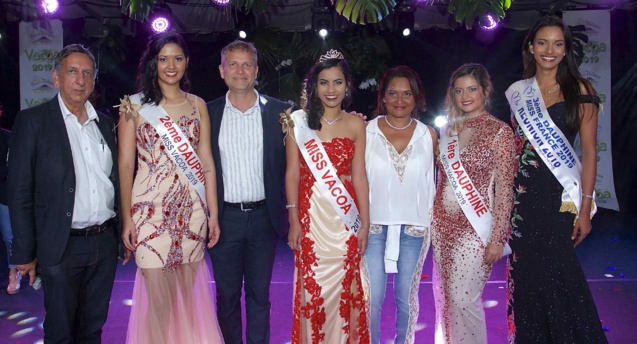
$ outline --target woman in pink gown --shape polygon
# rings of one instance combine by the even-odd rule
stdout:
[[[209,121],[206,106],[202,99],[183,90],[189,86],[187,77],[188,51],[183,39],[175,33],[152,35],[140,62],[138,81],[141,92],[123,100],[121,108],[122,112],[118,132],[122,219],[122,239],[127,249],[135,253],[135,260],[138,267],[133,294],[133,301],[126,343],[203,343],[222,343],[209,287],[210,275],[204,256],[207,237],[210,247],[217,242],[219,234],[214,167],[211,154]],[[136,154],[137,158],[137,172],[133,181]],[[189,146],[191,151],[184,150]]]
[[[287,159],[286,186],[290,224],[288,244],[295,252],[295,274],[292,343],[370,343],[367,310],[361,280],[364,262],[361,258],[367,246],[369,223],[368,187],[364,163],[365,143],[365,124],[359,118],[341,111],[343,105],[349,103],[351,83],[348,65],[340,53],[330,50],[310,72],[306,80],[307,104],[306,108],[283,117],[289,129],[286,144]],[[303,152],[312,156],[308,165]],[[330,199],[339,205],[334,207]],[[312,137],[309,141],[302,137]]]

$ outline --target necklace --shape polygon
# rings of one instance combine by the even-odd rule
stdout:
[[[559,88],[559,84],[556,84],[551,87],[543,90],[542,91],[543,94],[550,94],[552,93]]]
[[[542,89],[542,93],[545,99],[544,99],[546,103],[550,102],[554,95],[557,94],[559,95],[560,84],[555,84],[555,85],[550,87],[543,90]]]
[[[331,121],[326,118],[327,117],[321,116],[324,121],[330,126],[332,126],[334,123],[342,118],[342,115],[339,115],[338,117]]]
[[[410,122],[409,120],[408,124],[403,127],[397,127],[393,125],[388,121],[387,116],[384,116],[385,122],[392,128],[396,130],[404,130],[409,127],[412,123],[413,122],[413,118],[410,117]]]

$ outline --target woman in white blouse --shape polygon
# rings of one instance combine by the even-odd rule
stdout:
[[[435,192],[434,175],[434,153],[437,148],[437,137],[435,131],[417,120],[419,112],[425,110],[425,94],[420,79],[414,70],[405,66],[397,66],[386,71],[379,85],[377,108],[379,116],[369,122],[367,127],[366,150],[366,167],[370,192],[370,217],[371,223],[368,246],[365,256],[369,274],[366,278],[370,288],[371,324],[372,343],[380,343],[380,316],[386,288],[387,274],[394,274],[394,290],[397,312],[395,343],[414,343],[415,326],[419,311],[418,291],[423,263],[429,246],[430,211],[432,207]]]

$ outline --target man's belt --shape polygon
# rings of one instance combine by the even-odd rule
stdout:
[[[116,221],[114,217],[101,224],[97,225],[90,226],[83,228],[79,229],[71,228],[70,232],[70,236],[93,236],[101,234],[111,227],[111,226],[115,225]]]
[[[261,207],[265,205],[266,203],[266,199],[258,201],[252,202],[246,202],[236,203],[224,202],[224,205],[229,207],[242,209],[240,210],[245,211],[247,211],[256,209]]]

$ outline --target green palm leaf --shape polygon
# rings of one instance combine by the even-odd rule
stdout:
[[[444,3],[448,3],[448,12],[454,15],[455,19],[458,23],[464,23],[468,29],[472,27],[476,19],[489,13],[496,22],[503,18],[506,10],[510,8],[512,0],[439,0]],[[358,24],[378,23],[394,10],[396,0],[331,0],[337,12],[353,23]],[[135,20],[144,21],[150,15],[155,4],[158,0],[120,0],[122,12]],[[282,0],[232,0],[231,4],[239,10],[257,14],[267,11],[272,5],[280,2]]]
[[[131,18],[135,20],[144,21],[151,13],[155,3],[155,0],[121,0],[121,7],[122,13],[126,14]]]
[[[461,24],[464,23],[467,28],[472,28],[477,18],[487,15],[490,15],[497,22],[501,20],[505,15],[505,11],[511,6],[511,0],[443,0],[442,2],[448,1],[448,12],[453,14],[456,21]]]
[[[378,23],[391,12],[396,5],[395,0],[332,0],[333,3],[337,12],[352,22],[358,24]]]

